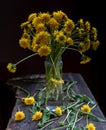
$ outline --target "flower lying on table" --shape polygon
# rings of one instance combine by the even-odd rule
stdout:
[[[25,115],[23,111],[19,111],[15,113],[15,120],[18,121],[23,120],[25,117]]]
[[[31,97],[22,98],[22,103],[23,101],[26,105],[30,105],[34,104],[35,100],[33,96]]]

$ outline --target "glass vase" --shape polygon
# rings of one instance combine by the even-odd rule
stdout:
[[[63,83],[62,76],[62,72],[63,64],[61,56],[60,58],[56,60],[57,59],[53,59],[49,57],[48,56],[45,60],[45,68],[46,84],[46,100],[45,104],[47,109],[52,110],[54,110],[56,106],[61,106],[62,104],[62,99],[61,101],[62,97],[61,97],[62,95],[62,87]]]

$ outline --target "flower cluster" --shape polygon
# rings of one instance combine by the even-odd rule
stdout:
[[[34,96],[28,96],[30,97],[25,97],[21,98],[21,100],[26,106],[30,106],[35,105],[35,100]],[[15,121],[20,121],[25,119],[25,114],[23,110],[22,112],[19,107],[18,109],[19,109],[15,114],[14,117]],[[34,110],[32,117],[32,121],[36,120],[35,121],[42,119],[43,115],[43,111],[42,113],[41,110],[36,110],[35,112]],[[62,116],[62,112],[63,112],[61,107],[57,106],[55,109],[55,114],[56,112],[57,116]]]
[[[7,66],[7,67],[9,71],[14,73],[16,70],[16,65],[30,57],[35,55],[37,54],[41,56],[50,57],[55,62],[60,58],[65,50],[70,49],[79,52],[81,56],[81,60],[80,63],[83,64],[88,63],[91,59],[88,55],[87,57],[87,53],[89,50],[93,50],[95,51],[98,47],[100,43],[98,39],[97,38],[97,29],[94,27],[92,27],[89,21],[85,21],[82,19],[78,20],[76,23],[71,19],[63,12],[60,10],[61,11],[54,12],[51,14],[48,12],[31,13],[28,17],[27,21],[23,22],[21,25],[21,27],[23,31],[21,38],[19,40],[19,44],[22,48],[31,50],[31,51],[35,53],[20,61],[15,64],[9,63]]]

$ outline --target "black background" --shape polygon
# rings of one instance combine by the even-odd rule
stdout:
[[[89,64],[85,65],[80,65],[79,62],[79,57],[76,53],[72,53],[68,51],[64,53],[63,58],[63,72],[72,72],[81,73],[88,85],[91,90],[104,114],[106,115],[105,99],[106,99],[105,89],[106,85],[105,83],[106,67],[105,59],[106,55],[106,49],[105,26],[106,28],[105,21],[106,23],[105,16],[106,8],[103,0],[99,1],[95,0],[88,0],[90,1],[82,0],[49,0],[51,1],[43,0],[11,0],[7,1],[5,0],[0,2],[0,17],[1,15],[0,22],[0,120],[1,128],[0,130],[5,129],[7,123],[10,115],[11,114],[11,110],[14,103],[14,93],[5,84],[7,80],[13,77],[28,75],[29,74],[44,73],[44,67],[43,63],[44,59],[37,56],[30,59],[29,59],[21,64],[19,66],[16,73],[12,74],[7,71],[6,66],[9,62],[14,62],[14,63],[26,56],[32,53],[28,50],[23,50],[23,49],[19,47],[18,41],[21,35],[21,33],[20,24],[26,20],[28,15],[33,12],[44,12],[48,11],[50,12],[54,11],[61,10],[66,13],[69,17],[75,21],[75,22],[81,18],[90,21],[91,25],[96,27],[98,30],[98,38],[101,42],[100,46],[93,56],[92,60]]]

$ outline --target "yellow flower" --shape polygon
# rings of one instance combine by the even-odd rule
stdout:
[[[82,111],[90,113],[88,112],[91,112],[91,109],[89,105],[83,105],[81,108]]]
[[[89,50],[90,46],[90,39],[88,37],[85,41],[81,42],[80,41],[79,47],[80,49],[78,50],[82,53],[87,52],[85,51]]]
[[[26,32],[24,32],[22,36],[23,38],[28,39],[30,38],[30,35]]]
[[[91,61],[91,58],[84,55],[82,57],[82,61],[81,59],[80,64],[85,64]]]
[[[53,78],[49,79],[55,84],[63,84],[64,82],[64,80],[60,79],[62,80],[57,80]]]
[[[81,28],[85,27],[84,26],[84,22],[83,19],[80,19],[79,22]]]
[[[43,23],[47,23],[50,19],[50,17],[51,17],[49,13],[48,12],[46,13],[39,13],[39,17]]]
[[[37,43],[36,45],[36,39],[34,39],[32,45],[32,50],[33,52],[37,52],[40,47]]]
[[[45,46],[41,46],[38,50],[38,54],[41,56],[48,56],[51,52],[51,48],[49,46],[43,45]]]
[[[22,23],[21,23],[20,27],[21,25],[21,28],[23,28],[29,24],[29,21],[27,21]]]
[[[100,43],[100,41],[98,40],[94,42],[92,48],[94,48],[92,49],[96,51]]]
[[[7,67],[8,71],[12,72],[13,73],[17,72],[16,71],[16,64],[8,63]]]
[[[89,32],[91,28],[90,24],[87,20],[85,23],[85,25],[87,32]]]
[[[96,128],[94,124],[92,123],[90,123],[86,126],[87,130],[96,130]]]
[[[28,16],[28,20],[31,21],[35,18],[37,14],[36,13],[32,13]]]
[[[73,21],[74,20],[69,19],[65,22],[64,29],[64,33],[69,34],[72,32],[75,27],[75,25]]]
[[[60,23],[65,20],[67,19],[67,15],[63,12],[60,10],[61,11],[53,12],[53,17]]]
[[[46,28],[44,24],[42,23],[38,23],[40,24],[36,25],[36,28],[35,26],[37,33],[42,31],[46,30]]]
[[[70,45],[68,46],[73,45],[73,41],[72,38],[67,38],[67,44]]]
[[[23,111],[19,111],[15,113],[15,120],[18,121],[23,120],[25,117],[25,115]]]
[[[22,98],[22,101],[27,105],[31,105],[35,103],[35,101],[34,97],[25,97],[27,98]]]
[[[59,116],[61,116],[63,111],[62,111],[61,107],[57,106],[55,110],[56,114]]]
[[[62,31],[61,30],[58,34],[57,36],[56,34],[56,39],[55,40],[59,43],[63,44],[66,43],[66,37]]]
[[[92,27],[91,34],[92,32],[92,37],[94,41],[97,40],[97,29],[94,27]]]
[[[37,111],[37,113],[36,111],[32,117],[32,120],[38,120],[42,118],[43,114],[41,111]]]
[[[32,29],[34,27],[35,29],[36,25],[37,25],[43,22],[41,20],[39,17],[35,17],[32,22],[32,26],[33,24]]]
[[[29,40],[25,38],[22,37],[19,41],[19,43],[20,47],[25,48],[23,49],[30,48],[29,46],[30,46]]]
[[[57,19],[51,18],[48,23],[47,25],[49,26],[51,30],[53,30],[58,29],[59,25],[59,23],[55,20]]]
[[[36,39],[36,43],[40,45],[45,45],[49,43],[50,39],[50,34],[46,31],[42,31],[38,33],[37,32]],[[34,38],[35,38],[35,37],[34,36]]]

